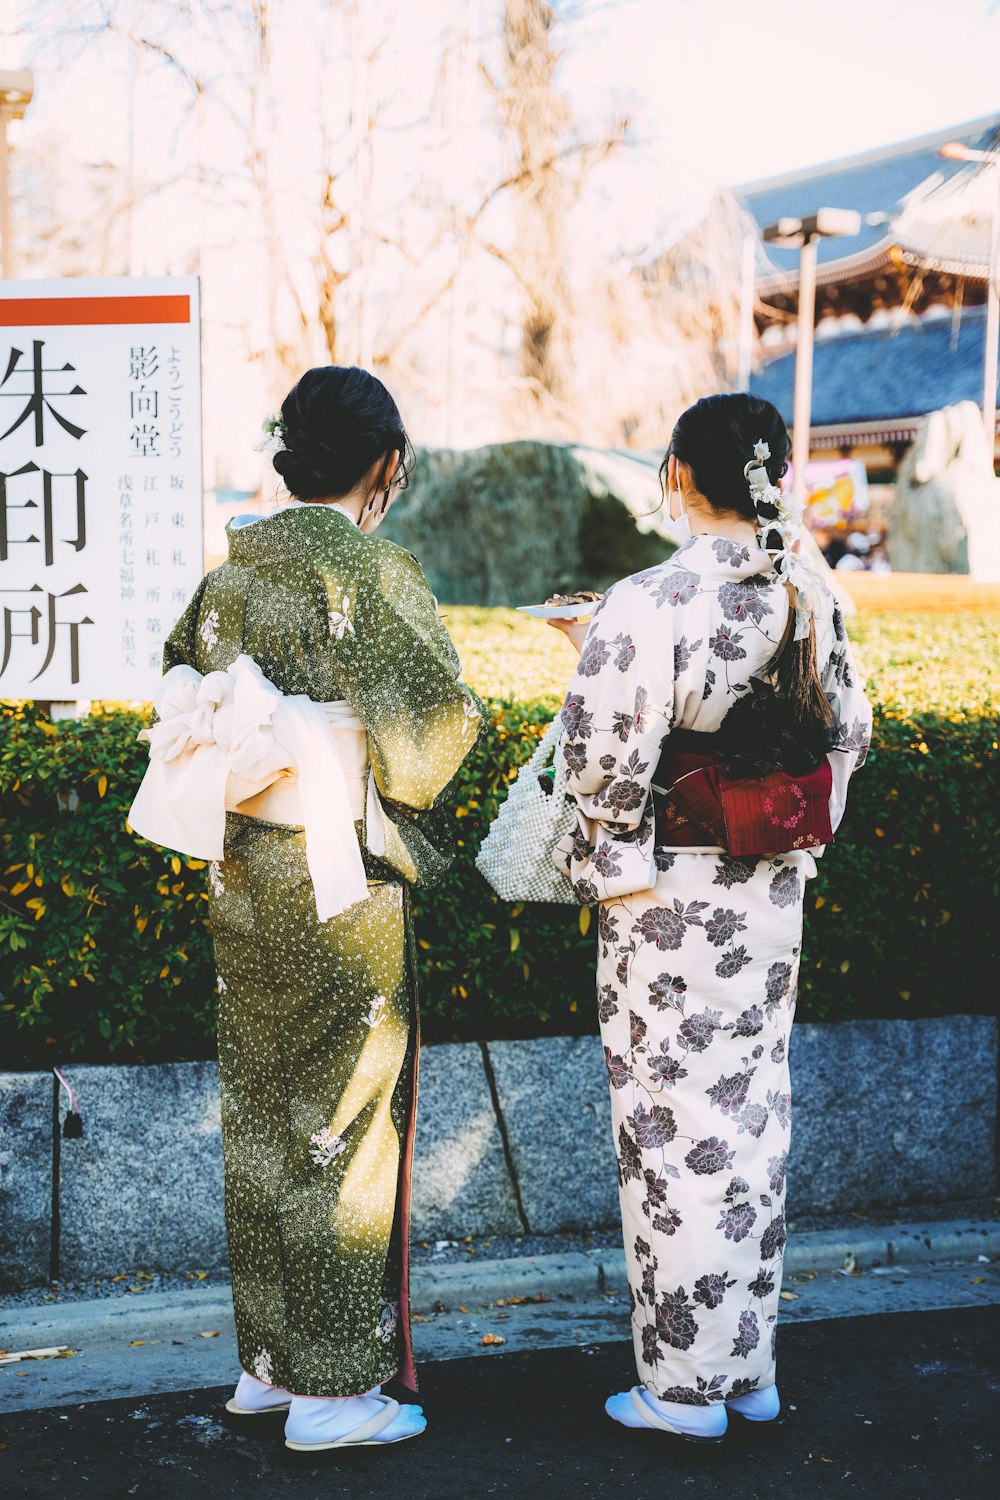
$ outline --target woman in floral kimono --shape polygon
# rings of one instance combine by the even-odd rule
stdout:
[[[453,857],[442,802],[485,722],[482,705],[459,679],[459,662],[423,573],[412,555],[373,534],[404,477],[408,442],[394,401],[379,380],[358,369],[330,367],[308,371],[287,397],[263,444],[295,499],[269,516],[229,523],[229,559],[205,578],[168,640],[156,721],[147,732],[152,760],[132,814],[133,827],[171,848],[222,856],[211,867],[210,908],[221,994],[218,1033],[228,1236],[242,1375],[228,1410],[242,1417],[290,1408],[285,1429],[289,1446],[309,1449],[398,1441],[424,1430],[420,1407],[392,1402],[378,1388],[394,1375],[415,1386],[408,1313],[407,1234],[419,1029],[407,887],[439,879]]]
[[[608,1400],[607,1413],[626,1426],[657,1428],[707,1442],[722,1438],[730,1411],[757,1422],[776,1418],[775,1337],[785,1233],[783,1213],[791,1112],[788,1053],[801,944],[804,885],[843,814],[849,776],[866,758],[872,721],[835,600],[794,550],[796,507],[778,487],[791,444],[776,408],[745,394],[705,398],[681,416],[662,467],[678,549],[667,561],[614,585],[595,611],[591,626],[562,626],[582,654],[562,710],[562,748],[579,808],[577,833],[556,851],[582,903],[599,903],[598,1012],[610,1083],[635,1352],[641,1385]]]

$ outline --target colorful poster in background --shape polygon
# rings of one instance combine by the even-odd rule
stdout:
[[[199,285],[196,277],[0,282],[0,698],[148,700],[160,676],[163,640],[203,574]]]
[[[862,520],[868,516],[870,508],[867,474],[863,463],[858,460],[846,459],[807,462],[805,473],[807,496],[806,521],[813,530],[847,530],[852,523]],[[785,488],[790,490],[795,482],[791,464],[783,483]]]

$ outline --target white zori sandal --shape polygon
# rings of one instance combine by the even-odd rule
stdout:
[[[606,1413],[616,1422],[630,1428],[659,1430],[695,1443],[721,1443],[727,1429],[727,1413],[722,1403],[712,1407],[697,1407],[657,1401],[644,1386],[638,1385],[627,1392],[621,1392],[608,1398],[605,1404]],[[671,1407],[670,1418],[661,1410],[665,1405]]]
[[[331,1403],[328,1398],[295,1398],[285,1429],[285,1447],[300,1452],[314,1452],[339,1448],[397,1443],[419,1435],[426,1429],[427,1423],[420,1406],[415,1404],[404,1406],[377,1391],[362,1397]],[[355,1400],[367,1410],[377,1403],[377,1409],[358,1425],[340,1431],[347,1415],[344,1409]],[[299,1438],[288,1436],[289,1432],[298,1432]]]

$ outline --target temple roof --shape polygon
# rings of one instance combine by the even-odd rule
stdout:
[[[977,169],[937,156],[938,147],[956,140],[977,149],[995,148],[1000,122],[1000,113],[903,142],[791,173],[736,186],[733,194],[745,205],[760,229],[784,216],[806,216],[822,206],[858,210],[863,218],[858,236],[821,239],[817,248],[821,282],[862,274],[885,259],[890,246],[901,243],[899,231],[907,222],[904,210],[912,194],[921,198],[962,172],[970,180]],[[763,250],[776,275],[765,275],[763,280],[792,287],[797,279],[798,250],[767,244]],[[865,222],[869,216],[878,218],[876,223]],[[981,258],[973,254],[972,264]]]
[[[813,439],[886,442],[912,436],[919,416],[963,400],[981,401],[985,335],[985,308],[966,308],[959,317],[943,316],[909,321],[898,329],[872,328],[815,340],[811,421]],[[776,357],[751,378],[751,391],[776,405],[787,422],[792,421],[794,352]]]

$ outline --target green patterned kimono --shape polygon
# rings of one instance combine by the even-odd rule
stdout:
[[[359,823],[370,896],[324,923],[317,916],[302,828],[228,812],[224,861],[211,867],[210,907],[221,995],[218,1033],[227,1222],[240,1360],[246,1371],[299,1395],[340,1396],[364,1392],[396,1375],[415,1386],[409,1330],[407,1255],[410,1167],[416,1102],[418,1019],[406,889],[441,877],[453,857],[444,804],[451,783],[482,729],[485,710],[459,678],[459,662],[418,562],[394,543],[360,533],[346,515],[319,504],[296,507],[229,532],[229,560],[206,577],[166,644],[164,670],[184,663],[203,673],[228,668],[241,653],[249,654],[279,690],[321,701],[346,699],[363,724],[384,824],[384,857],[370,855]]]

